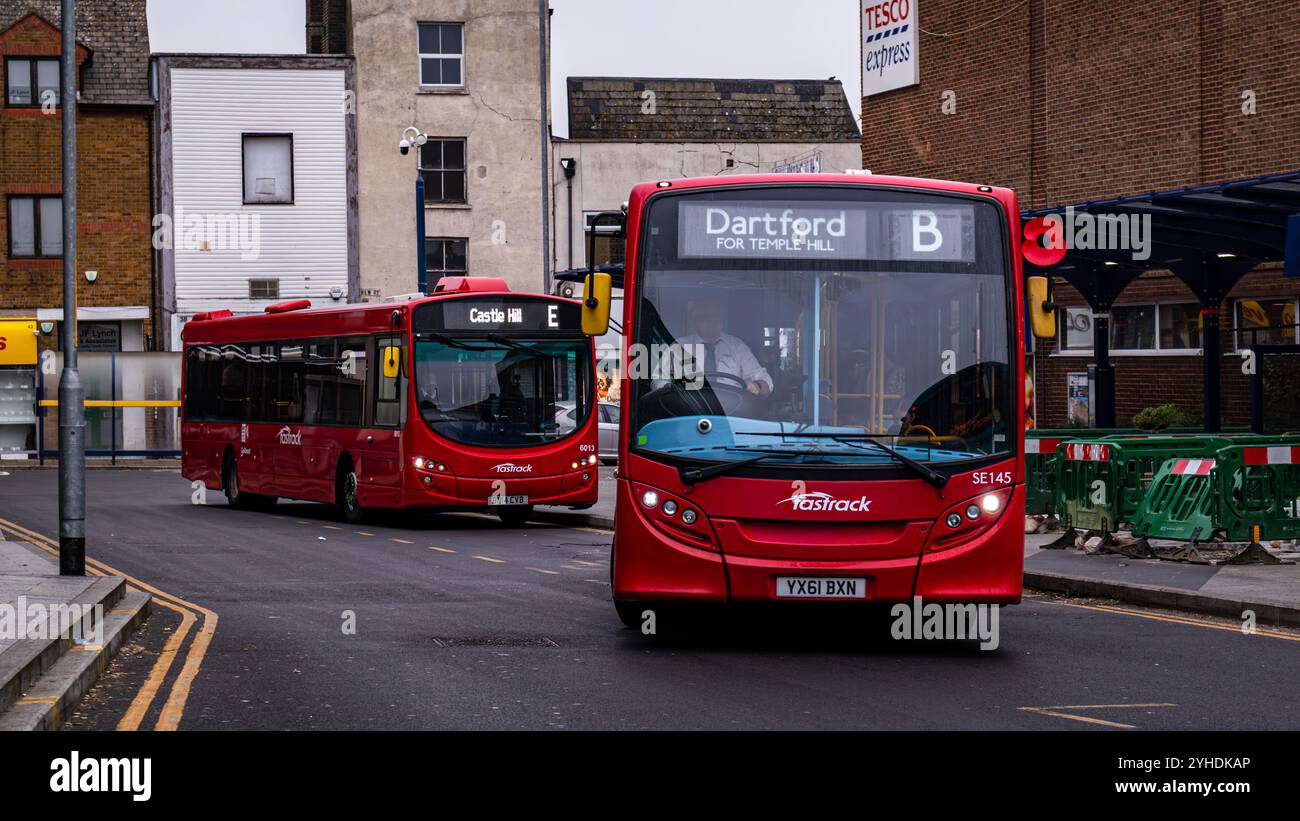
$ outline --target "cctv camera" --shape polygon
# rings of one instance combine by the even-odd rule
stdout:
[[[399,149],[402,155],[408,155],[411,145],[409,141],[404,137],[399,143]]]

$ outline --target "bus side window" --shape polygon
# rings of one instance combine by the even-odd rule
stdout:
[[[377,388],[375,392],[374,413],[374,425],[384,427],[398,427],[402,422],[403,392],[401,388],[402,382],[402,370],[393,378],[386,377],[381,362],[374,369]],[[397,347],[404,357],[405,352],[402,346],[402,340],[397,337],[378,337],[375,341],[375,357],[382,357],[385,349],[390,346]]]
[[[303,416],[303,385],[305,373],[304,346],[299,342],[281,343],[279,355],[278,386],[276,398],[277,421],[282,423],[301,424]]]
[[[366,341],[363,337],[342,340],[337,365],[339,385],[338,412],[338,423],[347,426],[359,426],[363,424],[363,413],[367,370]]]

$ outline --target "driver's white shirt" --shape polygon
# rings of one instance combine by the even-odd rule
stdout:
[[[756,358],[747,344],[737,337],[725,333],[720,336],[714,349],[715,369],[719,372],[726,373],[749,382],[761,382],[766,384],[769,392],[773,389],[773,380]],[[684,346],[690,355],[703,357],[704,341],[697,333],[678,339],[678,344]],[[704,364],[702,360],[696,363],[696,367],[702,369]]]

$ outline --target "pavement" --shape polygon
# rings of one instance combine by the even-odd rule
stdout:
[[[59,576],[56,557],[27,541],[13,541],[0,532],[0,730],[60,729],[65,718],[97,681],[122,644],[147,617],[152,599],[147,593],[127,589],[123,577],[105,575]],[[63,625],[68,629],[49,629],[51,625]]]
[[[1091,554],[1075,549],[1046,549],[1042,546],[1055,540],[1060,533],[1030,535],[1026,537],[1025,586],[1040,590],[1075,595],[1111,598],[1130,603],[1241,620],[1249,610],[1257,624],[1300,627],[1300,566],[1294,553],[1280,552],[1287,564],[1233,565],[1204,565],[1153,559],[1133,559],[1117,555]]]
[[[324,505],[282,502],[273,512],[233,511],[216,492],[195,498],[188,482],[172,471],[88,472],[88,549],[93,557],[165,606],[141,630],[141,649],[113,663],[103,682],[88,695],[72,728],[111,728],[131,719],[140,729],[689,729],[1295,729],[1300,728],[1300,695],[1293,683],[1300,632],[1266,628],[1244,634],[1238,623],[1031,592],[1022,605],[1000,611],[1000,644],[993,650],[931,642],[890,640],[887,628],[835,611],[784,608],[776,619],[701,620],[696,627],[649,636],[623,628],[612,608],[608,586],[610,533],[542,522],[512,530],[492,517],[468,514],[383,516],[359,526],[345,525]],[[57,532],[56,473],[36,471],[0,477],[0,530],[44,544]]]

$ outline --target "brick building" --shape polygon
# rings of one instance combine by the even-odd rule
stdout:
[[[88,350],[147,350],[152,334],[153,255],[150,240],[152,215],[150,157],[152,103],[149,79],[149,48],[145,0],[86,0],[78,4],[78,275],[79,333]],[[41,333],[41,349],[57,347],[62,316],[61,179],[61,110],[59,106],[60,0],[0,0],[0,56],[4,66],[6,93],[0,113],[0,182],[6,202],[2,215],[4,246],[0,251],[0,317],[24,317],[54,323],[52,332]],[[87,271],[97,272],[93,284],[84,276]]]
[[[1290,43],[1300,26],[1300,4],[1285,0],[1142,0],[1117,6],[1082,0],[1035,0],[994,6],[978,0],[925,0],[919,4],[919,84],[863,99],[863,166],[879,172],[974,181],[1012,187],[1020,194],[1022,210],[1300,169],[1300,53]],[[1122,292],[1111,311],[1118,423],[1126,426],[1137,411],[1156,404],[1177,403],[1193,422],[1200,417],[1202,378],[1197,299],[1170,271],[1149,271]],[[1263,264],[1243,277],[1222,305],[1223,424],[1240,425],[1249,422],[1249,394],[1236,352],[1242,339],[1295,343],[1300,281],[1283,278],[1280,264]],[[1083,297],[1058,279],[1057,302],[1072,307],[1063,313],[1058,340],[1036,345],[1038,426],[1061,426],[1067,422],[1066,374],[1086,372],[1091,360],[1091,330]]]

